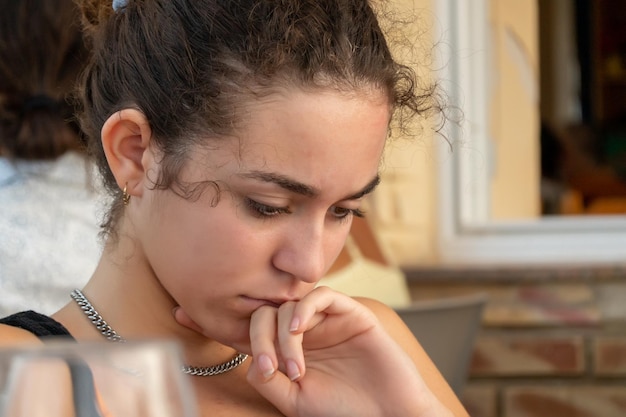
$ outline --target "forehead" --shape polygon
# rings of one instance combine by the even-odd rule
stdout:
[[[245,150],[255,147],[269,147],[278,154],[292,154],[315,153],[318,157],[352,148],[356,150],[367,146],[373,142],[383,145],[386,138],[391,111],[384,95],[371,92],[349,93],[328,90],[308,91],[294,89],[278,94],[273,94],[251,104],[247,107],[243,125],[237,136],[240,140],[241,149]]]
[[[358,178],[361,187],[377,174],[378,166],[387,135],[391,109],[383,93],[368,92],[308,91],[294,89],[270,95],[250,103],[245,108],[240,126],[232,137],[208,141],[202,156],[198,155],[209,166],[221,168],[220,174],[241,174],[247,172],[266,171],[288,176],[313,187],[322,187],[333,176],[349,176]]]

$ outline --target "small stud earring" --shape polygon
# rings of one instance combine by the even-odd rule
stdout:
[[[122,194],[122,198],[124,206],[126,206],[129,204],[130,198],[131,197],[129,193],[128,195],[127,188],[127,183],[124,187]]]

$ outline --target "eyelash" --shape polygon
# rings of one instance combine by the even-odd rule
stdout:
[[[249,209],[259,218],[271,218],[283,214],[287,214],[291,213],[288,207],[276,207],[263,204],[249,198],[246,198],[246,203]],[[350,209],[334,206],[336,210],[344,212],[338,216],[334,214],[333,215],[337,221],[346,221],[351,215],[357,217],[364,217],[365,213],[359,209]]]
[[[260,203],[256,201],[246,197],[246,204],[257,217],[266,218],[274,217],[281,214],[289,214],[290,210],[286,207],[275,207]]]
[[[361,218],[365,216],[365,214],[362,210],[358,209],[350,209],[339,207],[334,206],[336,210],[337,209],[343,212],[342,215],[338,216],[334,215],[335,218],[340,221],[346,221],[350,216],[361,217]]]

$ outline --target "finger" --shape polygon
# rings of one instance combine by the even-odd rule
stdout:
[[[295,381],[304,376],[305,366],[304,357],[302,347],[302,333],[293,333],[291,329],[293,314],[296,302],[288,302],[281,305],[278,311],[278,344],[281,356],[284,361],[285,371],[291,380]]]
[[[274,342],[276,338],[277,326],[277,309],[269,306],[263,306],[255,311],[251,316],[250,327],[250,339],[252,355],[255,359],[256,366],[265,379],[269,379],[275,374],[278,364],[277,356]]]
[[[321,286],[316,288],[300,300],[296,305],[293,314],[292,321],[289,326],[292,333],[301,333],[311,329],[323,321],[328,315],[363,316],[364,320],[359,320],[362,326],[370,326],[375,324],[376,320],[372,312],[354,299],[342,293],[334,291],[327,287]]]
[[[327,287],[317,287],[300,300],[293,313],[292,323],[290,324],[290,328],[293,333],[299,333],[310,329],[323,320],[326,314],[334,314],[329,309],[335,304],[333,309],[334,313],[349,312],[348,305],[341,306],[336,304],[338,297],[340,303],[342,294],[334,291]],[[352,299],[346,296],[348,300]]]
[[[295,398],[297,398],[299,388],[298,384],[293,382],[284,374],[280,372],[276,372],[268,379],[264,374],[261,368],[257,362],[258,358],[254,357],[247,373],[247,380],[259,393],[276,407],[283,415],[288,416],[296,415]]]
[[[183,326],[200,333],[204,333],[202,328],[189,317],[186,313],[180,306],[175,306],[172,312],[177,323]]]

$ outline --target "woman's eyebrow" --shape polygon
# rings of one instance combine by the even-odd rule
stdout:
[[[319,190],[315,188],[280,174],[270,172],[256,171],[257,170],[239,174],[242,178],[248,178],[270,183],[273,183],[287,190],[297,194],[312,198],[319,195]]]
[[[239,174],[242,178],[247,178],[275,184],[282,188],[291,192],[311,198],[318,196],[320,192],[317,188],[311,186],[295,180],[281,174],[254,170],[249,172]],[[356,200],[372,192],[380,182],[380,176],[376,175],[368,184],[359,191],[351,195],[344,198],[344,200]]]
[[[345,198],[344,200],[357,200],[374,191],[375,189],[379,184],[381,180],[380,175],[376,175],[369,183],[358,192],[352,195]]]

